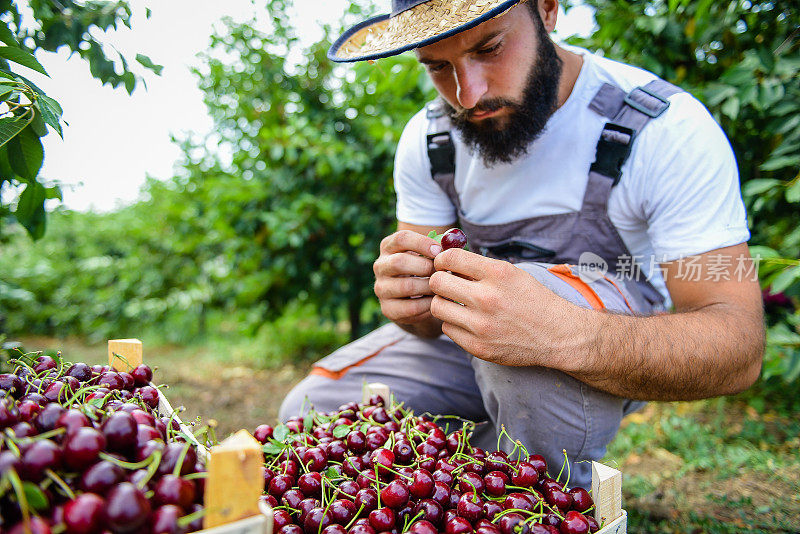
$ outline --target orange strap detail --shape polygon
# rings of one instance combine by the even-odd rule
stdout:
[[[635,313],[632,307],[628,301],[625,295],[621,290],[617,284],[610,278],[606,276],[603,277],[614,286],[620,294],[625,302],[627,306],[632,313]]]
[[[311,375],[319,375],[334,380],[338,380],[345,376],[350,370],[363,364],[380,353],[380,352],[401,340],[396,340],[380,348],[357,362],[337,371],[332,371],[318,366],[314,366],[309,373]]]
[[[584,297],[593,309],[600,310],[605,309],[605,305],[595,291],[587,284],[577,276],[575,275],[567,264],[560,264],[549,268],[548,271],[570,285]]]

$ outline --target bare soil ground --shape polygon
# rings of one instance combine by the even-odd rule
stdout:
[[[658,527],[653,532],[709,532],[704,528],[689,528],[698,518],[714,522],[713,532],[800,532],[800,437],[789,436],[778,452],[780,458],[774,472],[745,465],[734,476],[722,475],[714,470],[686,469],[684,459],[658,445],[639,447],[640,452],[626,452],[617,460],[624,475],[624,508],[635,511],[647,526],[651,522]],[[169,385],[165,391],[172,405],[186,407],[182,419],[187,423],[202,417],[203,424],[215,420],[219,439],[241,428],[251,431],[260,423],[275,424],[280,402],[289,389],[307,373],[308,367],[287,365],[278,370],[265,371],[246,361],[232,361],[224,354],[216,354],[206,349],[161,346],[145,348],[145,361],[156,367],[155,382]],[[106,345],[88,346],[79,341],[44,338],[31,338],[22,340],[28,350],[62,349],[66,360],[99,363],[107,362]],[[622,425],[634,423],[656,425],[667,408],[652,403],[645,411],[629,417]],[[732,405],[723,423],[734,430],[747,415]],[[692,415],[700,420],[712,417],[700,411]],[[629,525],[629,532],[639,531],[636,525]]]

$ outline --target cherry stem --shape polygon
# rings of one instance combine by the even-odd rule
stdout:
[[[50,469],[46,469],[45,473],[49,479],[53,481],[64,493],[70,500],[75,499],[75,495],[74,493],[64,480],[60,478],[57,474]]]
[[[562,448],[562,452],[564,456],[564,461],[557,477],[556,476],[556,481],[560,481],[560,478],[566,466],[567,470],[567,478],[566,482],[562,485],[562,489],[566,489],[568,483],[570,478],[571,472],[568,459],[566,450]]]
[[[182,449],[175,466],[172,473],[174,477],[179,477],[182,466],[187,454],[189,449],[191,446],[188,442]]]
[[[408,480],[413,481],[413,477],[401,473],[389,467],[381,465],[381,468],[404,478]],[[377,465],[376,468],[377,470]]]
[[[30,519],[29,510],[29,506],[21,480],[14,469],[9,469],[4,476],[8,477],[17,497],[20,508],[23,518],[23,523],[29,531],[28,526]]]
[[[208,472],[204,471],[199,472],[191,473],[182,477],[185,480],[192,480],[204,478],[208,478]]]
[[[101,451],[98,455],[101,459],[108,461],[114,464],[129,470],[135,470],[143,468],[150,465],[153,461],[154,457],[157,453],[160,457],[160,451],[156,451],[143,461],[135,463],[126,462]]]
[[[199,518],[204,517],[207,512],[206,508],[203,508],[182,517],[177,520],[178,527],[184,528],[188,527],[192,522]]]
[[[23,443],[27,443],[34,442],[60,435],[66,432],[66,427],[60,427],[50,431],[35,435],[36,436],[29,436],[21,438],[16,438],[11,436],[10,433],[6,435],[8,435],[11,441]]]
[[[510,508],[497,513],[494,517],[491,522],[495,523],[503,516],[513,512],[522,513],[529,516],[536,513],[529,510],[520,509],[516,508]]]
[[[414,517],[410,519],[409,519],[407,515],[404,522],[404,526],[402,532],[406,532],[410,526],[414,524],[415,521],[419,518],[424,516],[425,512],[424,510],[420,510]]]
[[[357,512],[344,529],[349,530],[350,528],[355,522],[359,517],[365,506],[366,505],[362,504]]]

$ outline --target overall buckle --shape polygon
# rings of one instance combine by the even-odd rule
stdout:
[[[625,103],[634,109],[652,118],[656,118],[663,114],[670,105],[670,103],[667,99],[645,87],[635,87],[630,93],[625,95],[624,100]],[[647,102],[654,105],[652,107],[632,99],[636,91],[640,91],[656,100],[658,102]]]
[[[613,186],[618,185],[622,172],[622,167],[631,153],[632,145],[636,135],[636,130],[613,123],[607,122],[604,127],[597,145],[595,162],[591,165],[590,170],[613,179]]]
[[[431,171],[433,176],[440,174],[453,174],[455,171],[455,149],[450,132],[446,132],[427,134],[427,150],[431,166]]]

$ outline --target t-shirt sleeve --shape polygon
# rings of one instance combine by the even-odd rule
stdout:
[[[642,192],[644,215],[656,261],[664,262],[746,242],[750,238],[740,187],[738,171],[734,154],[725,135],[704,106],[690,95],[681,93],[671,99],[676,108],[680,105],[682,113],[664,114],[665,123],[662,128],[644,129],[641,140],[647,144],[647,149],[638,154],[639,163],[644,168],[645,186]]]
[[[425,146],[425,133],[427,129],[427,120],[424,110],[414,116],[406,126],[401,136],[396,153],[394,171],[394,185],[397,197],[396,212],[398,221],[416,225],[441,226],[453,223],[457,218],[455,207],[444,192],[432,178]]]

